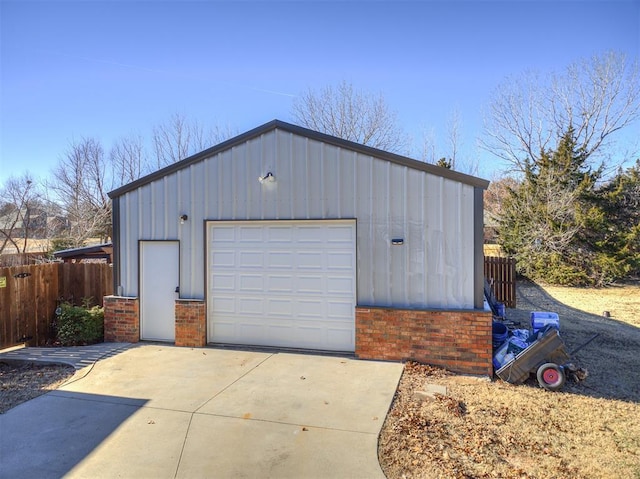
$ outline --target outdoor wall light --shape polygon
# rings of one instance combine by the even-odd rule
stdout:
[[[180,224],[184,224],[188,219],[188,215],[184,214],[183,214],[179,217],[180,221]]]
[[[404,239],[402,238],[394,238],[391,240],[391,244],[394,245],[403,245],[404,243]]]
[[[265,182],[273,182],[275,181],[275,177],[271,172],[267,172],[266,175],[262,176],[259,177],[258,180],[261,184]]]

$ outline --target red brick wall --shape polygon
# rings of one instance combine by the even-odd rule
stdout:
[[[115,296],[104,296],[104,338],[105,342],[139,342],[140,336],[139,299],[135,298]]]
[[[492,316],[490,312],[469,310],[453,311],[404,310],[388,308],[366,307],[356,307],[356,355],[361,359],[410,360],[443,367],[455,372],[482,375],[492,375]]]
[[[202,347],[206,346],[206,321],[205,302],[201,300],[186,300],[178,299],[175,304],[175,315],[176,319],[175,326],[175,346],[198,347]]]

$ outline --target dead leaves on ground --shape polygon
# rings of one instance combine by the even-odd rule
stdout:
[[[549,392],[536,387],[510,385],[505,383],[481,381],[459,384],[446,371],[413,363],[407,363],[391,410],[384,424],[379,443],[380,462],[388,478],[567,478],[632,477],[640,471],[640,438],[637,442],[626,440],[615,452],[614,443],[622,437],[640,437],[640,428],[633,421],[640,411],[637,404],[619,402],[612,410],[602,412],[601,400],[577,395]],[[435,396],[433,400],[420,399],[413,393],[428,383],[446,384],[449,394]],[[610,432],[593,434],[590,429],[625,416],[628,421],[611,423]]]

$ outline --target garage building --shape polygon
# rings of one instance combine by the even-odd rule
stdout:
[[[115,341],[163,340],[190,347],[212,344],[236,345],[346,352],[361,358],[399,360],[414,359],[465,372],[491,374],[491,314],[483,309],[483,193],[488,181],[275,120],[110,192],[113,206],[115,296],[105,298],[105,339]]]

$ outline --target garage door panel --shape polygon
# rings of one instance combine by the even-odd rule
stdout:
[[[232,249],[228,251],[217,251],[212,259],[213,263],[217,265],[232,268],[236,267],[235,253]]]
[[[244,297],[239,299],[238,304],[238,312],[244,315],[248,314],[253,315],[262,315],[264,311],[264,302],[262,297],[256,298],[248,298]]]
[[[253,274],[241,273],[238,278],[239,288],[238,286],[238,291],[242,293],[253,292],[258,292],[262,293],[264,290],[263,280],[263,276],[257,274]]]
[[[352,340],[352,335],[351,331],[340,328],[327,328],[326,333],[326,341],[330,343],[344,344]]]
[[[284,316],[289,317],[293,317],[294,303],[292,299],[284,298],[280,299],[267,299],[267,307],[266,311],[267,315],[275,317],[280,317]]]
[[[297,293],[318,295],[322,295],[325,291],[324,277],[321,275],[299,275],[297,278]]]
[[[244,269],[247,268],[249,269],[254,268],[262,269],[264,266],[264,254],[260,251],[242,251],[237,253],[239,258],[238,265],[239,267]],[[213,263],[219,266],[221,266],[219,263]]]
[[[343,295],[349,296],[350,292],[354,286],[354,282],[352,278],[338,277],[333,276],[326,279],[326,291],[340,296]]]
[[[293,239],[293,232],[291,228],[287,226],[282,226],[280,227],[276,226],[266,227],[267,235],[267,240],[271,243],[281,243],[290,244]]]
[[[261,243],[264,241],[263,234],[263,228],[256,226],[249,226],[246,225],[237,227],[237,233],[236,235],[238,243]],[[235,228],[232,225],[231,228]]]
[[[295,262],[295,267],[297,271],[305,271],[324,270],[323,252],[305,251],[298,251],[296,255]]]
[[[352,306],[351,302],[344,302],[332,301],[327,303],[327,317],[331,319],[340,318],[342,319],[351,318],[353,313]]]
[[[236,279],[235,275],[227,273],[218,273],[212,275],[212,288],[216,291],[235,291],[236,287]]]
[[[299,243],[310,244],[321,244],[324,240],[325,235],[321,226],[300,226],[298,229],[297,240]]]
[[[285,293],[291,296],[294,292],[294,279],[292,276],[274,275],[268,275],[268,284],[267,291],[271,293]]]
[[[290,270],[294,269],[295,262],[293,253],[289,251],[273,251],[268,253],[267,267],[271,269],[285,269]]]
[[[222,320],[215,323],[211,328],[208,334],[212,334],[216,337],[221,338],[219,342],[225,342],[224,338],[231,339],[236,337],[236,330],[237,326],[235,322],[222,321]]]
[[[235,296],[224,296],[219,295],[210,298],[213,307],[212,311],[216,313],[236,313],[236,300]]]
[[[235,243],[235,228],[232,226],[221,226],[211,232],[211,239],[217,243]]]
[[[314,320],[320,320],[324,319],[325,315],[325,304],[323,300],[317,299],[298,299],[297,302],[300,306],[298,314],[298,317],[302,319],[302,320],[310,318]]]
[[[329,251],[326,255],[327,259],[327,268],[333,271],[338,270],[347,271],[349,272],[354,270],[354,259],[353,255],[348,252]]]
[[[208,296],[208,341],[213,342],[334,350],[355,350],[355,221],[326,221],[269,221],[243,222],[210,222],[207,228],[209,291]]]

